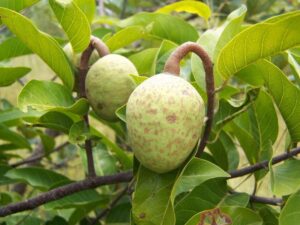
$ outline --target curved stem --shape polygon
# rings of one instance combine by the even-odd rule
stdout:
[[[208,140],[211,131],[213,119],[214,111],[214,97],[215,93],[213,69],[213,64],[205,50],[196,43],[190,42],[186,42],[177,48],[170,56],[167,61],[165,65],[164,72],[170,73],[172,74],[179,75],[180,71],[180,62],[190,51],[198,55],[202,61],[206,75],[205,79],[206,83],[207,101],[207,110],[206,115],[207,119],[203,135],[198,148],[196,156],[199,157],[204,150]]]
[[[102,57],[106,55],[110,54],[110,51],[106,44],[100,39],[94,36],[92,36],[91,39],[91,44],[93,47],[93,48],[97,50],[99,56]]]
[[[90,43],[86,50],[81,55],[79,71],[78,82],[77,87],[78,85],[78,93],[79,97],[84,98],[86,98],[85,83],[87,73],[89,69],[89,60],[94,49],[96,49],[100,57],[104,56],[108,54],[109,54],[109,50],[107,46],[98,38],[92,36],[90,42]],[[96,176],[92,148],[92,143],[90,139],[85,140],[85,148],[87,156],[88,174],[89,177],[93,177]],[[89,130],[89,121],[88,114],[87,114],[83,116],[85,123],[86,126]]]

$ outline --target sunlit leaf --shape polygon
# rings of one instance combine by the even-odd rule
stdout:
[[[72,89],[74,84],[74,79],[73,72],[65,55],[63,51],[56,40],[51,37],[45,33],[41,32],[37,28],[29,19],[18,13],[14,11],[4,8],[0,8],[0,14],[2,22],[30,49],[35,53],[41,57],[50,67],[62,80],[69,89]]]

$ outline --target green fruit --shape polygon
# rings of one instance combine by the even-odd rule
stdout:
[[[189,156],[199,139],[204,121],[205,107],[202,99],[194,87],[182,78],[170,74],[164,73],[149,78],[136,88],[131,95],[128,101],[126,111],[126,117],[129,141],[136,157],[143,166],[158,173],[164,173],[179,167]]]
[[[136,86],[135,82],[133,80],[130,76],[131,73],[137,75],[138,73],[134,65],[126,58],[122,56],[114,54],[109,54],[100,59],[95,63],[93,64],[88,72],[86,79],[86,91],[87,97],[92,107],[96,113],[98,115],[102,118],[109,121],[117,121],[117,117],[114,112],[120,107],[126,103],[130,95]]]
[[[63,49],[67,57],[72,64],[76,66],[74,67],[79,67],[81,58],[81,53],[74,53],[74,52],[70,43],[69,43],[65,45]],[[91,65],[96,62],[99,58],[99,57],[98,53],[94,50],[89,60],[89,65]]]

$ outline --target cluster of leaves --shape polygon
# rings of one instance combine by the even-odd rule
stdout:
[[[266,224],[295,225],[299,220],[298,198],[300,198],[299,160],[291,159],[279,165],[269,167],[269,171],[254,172],[255,187],[269,176],[272,195],[286,199],[284,208],[252,203],[250,194],[234,192],[227,182],[228,172],[238,169],[242,151],[250,165],[265,160],[270,160],[273,154],[296,146],[300,139],[300,89],[300,29],[300,10],[270,17],[274,14],[291,9],[293,2],[289,4],[278,1],[274,9],[275,1],[247,1],[247,6],[241,5],[242,1],[221,1],[209,6],[199,1],[181,1],[159,8],[154,12],[142,12],[133,14],[137,8],[148,7],[152,9],[156,5],[148,1],[109,1],[105,3],[108,16],[94,17],[96,8],[95,0],[77,1],[48,0],[45,5],[55,16],[63,38],[52,36],[42,31],[29,19],[22,14],[28,7],[46,3],[38,0],[5,0],[0,2],[0,15],[2,27],[7,27],[10,31],[0,45],[0,59],[3,65],[12,58],[32,54],[38,55],[55,73],[58,79],[40,80],[25,80],[31,69],[26,67],[0,67],[0,87],[9,86],[16,82],[26,83],[19,94],[11,90],[12,94],[18,94],[17,106],[5,99],[1,99],[0,118],[0,191],[0,207],[72,182],[72,180],[57,170],[57,161],[62,160],[66,168],[70,169],[64,158],[68,161],[78,156],[82,159],[82,170],[87,171],[87,162],[83,144],[86,139],[92,139],[96,172],[98,176],[108,175],[133,168],[136,181],[132,198],[125,195],[109,212],[103,220],[108,224],[130,224],[177,225],[210,224],[214,221],[218,224]],[[193,157],[181,168],[166,174],[157,174],[142,167],[134,159],[127,142],[124,107],[117,111],[120,121],[112,124],[102,120],[90,111],[87,99],[74,97],[78,71],[63,51],[64,44],[70,42],[75,53],[81,53],[87,48],[91,34],[101,38],[111,51],[128,57],[135,65],[141,77],[133,77],[138,84],[149,77],[160,72],[167,58],[174,48],[187,41],[197,42],[208,52],[214,63],[214,70],[218,96],[213,128],[207,150],[200,159]],[[10,216],[3,220],[2,224],[43,224],[91,224],[91,220],[110,204],[114,198],[125,186],[120,184],[79,192],[47,204],[41,209]],[[206,99],[203,67],[198,57],[193,54],[182,62],[181,75],[195,86],[204,99]],[[14,163],[29,152],[34,156],[41,145],[43,150],[38,152],[47,159],[38,162],[36,167],[29,166],[17,167],[26,163]],[[100,122],[115,132],[115,140],[101,132],[96,125]],[[25,183],[29,189],[26,193],[10,192],[19,183]],[[87,112],[96,122],[87,129],[83,117]],[[60,136],[68,142],[59,153],[55,147],[62,142]],[[284,140],[284,146],[276,144],[278,139]],[[56,135],[49,134],[48,130],[56,130]],[[128,17],[120,20],[115,16]],[[212,12],[222,15],[216,17]],[[83,179],[76,176],[73,180]]]

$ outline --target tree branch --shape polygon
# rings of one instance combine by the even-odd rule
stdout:
[[[246,175],[257,171],[263,169],[268,169],[268,167],[269,161],[267,160],[260,162],[250,166],[240,169],[228,172],[231,176],[230,179]],[[300,153],[300,147],[296,148],[291,150],[292,151],[286,152],[271,159],[271,163],[272,165],[276,164],[285,160],[293,157]]]
[[[57,188],[25,201],[8,205],[4,207],[0,208],[0,217],[2,217],[15,213],[35,208],[48,202],[54,201],[77,192],[84,190],[95,188],[99,186],[124,182],[128,182],[132,180],[133,176],[132,172],[126,172],[114,175],[101,177],[93,177]],[[231,176],[229,179],[242,176],[248,174],[252,173],[261,169],[267,168],[268,164],[268,161],[265,161],[237,170],[229,172]],[[272,159],[272,164],[276,164],[292,157],[300,153],[300,147],[296,148],[291,150],[291,151],[277,156]],[[276,198],[272,200],[262,197],[254,196],[250,197],[251,201],[262,202],[269,202],[265,204],[271,204],[273,203],[277,205],[281,204],[281,200]]]
[[[207,95],[207,110],[206,115],[207,119],[204,130],[197,152],[196,157],[199,157],[203,152],[208,140],[211,131],[214,113],[214,97],[215,93],[213,67],[213,65],[208,55],[205,50],[196,43],[190,42],[186,42],[180,46],[172,53],[168,59],[165,64],[164,71],[172,74],[179,75],[180,71],[180,61],[190,52],[197,54],[202,61],[205,72],[206,89]]]
[[[88,178],[84,180],[75,182],[70,184],[59,187],[51,190],[36,197],[21,202],[10,204],[4,207],[0,208],[0,217],[2,217],[23,211],[33,209],[39,206],[49,202],[57,200],[80,191],[96,188],[96,187],[110,184],[114,184],[124,182],[128,182],[133,178],[132,172],[125,172],[109,176],[95,177]]]
[[[280,206],[283,205],[284,202],[282,198],[270,198],[258,196],[252,195],[250,195],[250,202],[253,202],[267,204],[276,206]]]
[[[92,36],[90,42],[90,43],[86,50],[82,53],[80,61],[79,73],[78,86],[78,93],[79,97],[84,98],[86,98],[85,85],[86,76],[89,69],[89,60],[92,53],[95,48],[96,48],[100,57],[109,54],[109,52],[108,48],[101,40],[97,38]],[[92,147],[92,143],[90,139],[86,139],[88,140],[85,140],[85,147],[87,158],[88,172],[88,176],[91,177],[95,177],[96,173],[94,163]],[[88,112],[87,114],[83,116],[87,129],[89,129],[89,123]]]
[[[249,195],[250,198],[249,201],[252,202],[267,204],[272,205],[279,206],[283,205],[284,202],[282,198],[270,198],[264,197],[253,195]],[[240,194],[240,192],[233,191],[229,191],[230,194]]]
[[[70,143],[68,142],[66,142],[62,144],[53,149],[52,151],[47,154],[44,154],[44,152],[41,154],[36,155],[20,161],[18,162],[16,162],[9,165],[12,167],[17,167],[22,165],[31,163],[39,160],[43,158],[44,157],[48,156],[53,153],[58,151],[65,147]]]

